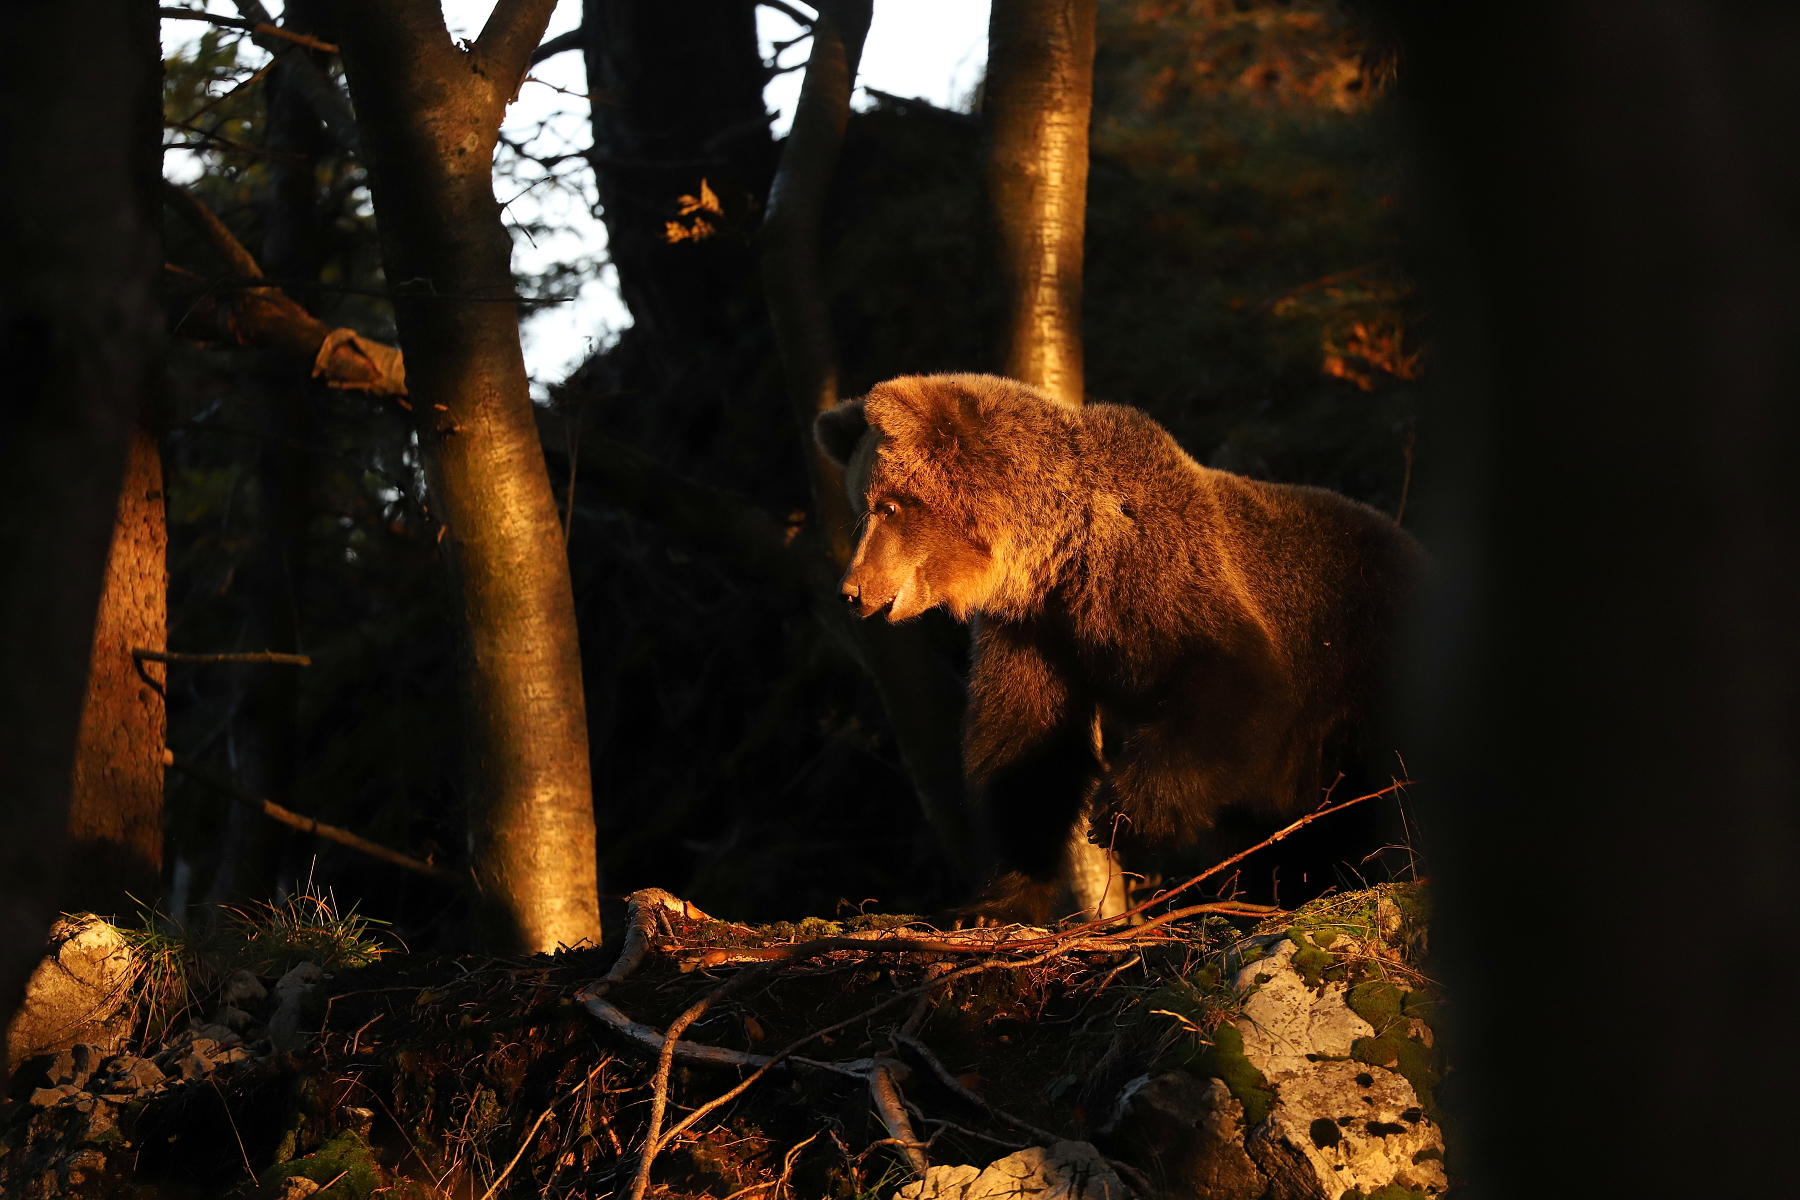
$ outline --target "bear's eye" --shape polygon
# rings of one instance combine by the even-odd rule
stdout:
[[[891,516],[896,515],[899,510],[897,504],[891,501],[883,503],[880,507],[880,511],[887,516]]]

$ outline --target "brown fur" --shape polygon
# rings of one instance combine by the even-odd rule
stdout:
[[[863,614],[906,620],[940,603],[976,625],[964,759],[975,802],[1000,865],[1042,881],[1056,874],[1071,827],[1089,807],[1096,827],[1125,847],[1179,847],[1232,814],[1273,821],[1317,804],[1330,752],[1370,702],[1393,622],[1417,572],[1417,544],[1385,515],[1326,490],[1253,481],[1197,465],[1156,422],[1134,409],[1108,405],[1062,407],[1024,384],[989,376],[947,375],[893,379],[819,417],[819,444],[842,464],[865,525],[843,590]],[[1095,712],[1103,730],[1103,754],[1095,754]]]

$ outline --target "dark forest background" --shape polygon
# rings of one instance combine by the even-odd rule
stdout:
[[[738,920],[796,919],[870,901],[889,911],[932,911],[959,898],[865,676],[791,588],[703,550],[660,516],[655,496],[621,497],[581,464],[599,437],[624,442],[692,480],[735,495],[798,532],[806,523],[809,492],[760,284],[754,238],[780,148],[769,134],[753,9],[720,4],[716,21],[649,15],[586,44],[594,142],[586,163],[536,165],[591,170],[632,327],[558,386],[541,417],[552,480],[567,518],[589,718],[602,892],[658,885]],[[1422,321],[1401,253],[1404,182],[1382,60],[1331,0],[1100,0],[1084,310],[1089,398],[1144,408],[1202,462],[1260,478],[1322,484],[1402,516],[1412,473]],[[452,623],[411,424],[393,401],[328,388],[265,351],[176,339],[163,445],[168,509],[170,649],[297,651],[310,668],[171,667],[168,744],[290,808],[452,868],[464,857]],[[852,118],[828,208],[827,275],[846,395],[897,373],[998,370],[1000,354],[977,92],[971,113],[874,93]],[[207,173],[193,188],[292,295],[327,323],[393,343],[378,248],[364,172],[302,104],[271,85],[218,94],[253,73],[236,33],[217,29],[165,65],[165,118],[212,134]],[[322,888],[386,921],[415,949],[467,944],[464,902],[445,886],[264,821],[188,775],[169,772],[164,910],[187,919],[213,905]],[[223,271],[213,249],[171,211],[165,231],[168,262],[203,276]],[[703,237],[669,238],[702,182],[718,201]],[[596,263],[517,280],[522,294],[557,300]],[[960,668],[967,636],[941,613],[926,617],[937,653]],[[589,0],[589,29],[626,7]],[[501,151],[501,174],[525,165],[515,147]],[[181,322],[193,298],[177,294],[170,320]]]

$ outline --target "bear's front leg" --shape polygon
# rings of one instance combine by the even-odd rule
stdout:
[[[982,621],[977,629],[965,742],[965,764],[984,859],[995,876],[976,907],[984,916],[1040,922],[1048,918],[1062,888],[1068,842],[1101,769],[1093,735],[1093,702],[1077,692],[1068,672],[1056,663],[1056,645],[1036,624]]]

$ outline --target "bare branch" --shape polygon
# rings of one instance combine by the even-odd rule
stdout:
[[[583,47],[586,34],[585,27],[579,27],[545,41],[534,50],[529,59],[529,65],[533,66],[554,56],[570,50],[577,50]]]
[[[160,651],[133,647],[132,654],[137,660],[182,665],[237,664],[271,664],[309,666],[312,662],[309,656],[268,651],[212,654]]]
[[[815,19],[807,16],[783,0],[757,0],[758,7],[766,7],[780,12],[802,27],[811,28]]]
[[[260,35],[280,38],[308,48],[328,53],[338,53],[338,47],[308,35],[289,31],[268,23],[224,17],[205,12],[180,8],[162,7],[158,11],[162,18],[192,20]]]
[[[349,328],[334,329],[317,319],[275,286],[254,286],[234,290],[225,304],[215,296],[219,283],[211,282],[183,316],[181,326],[194,321],[208,324],[221,340],[276,349],[311,364],[311,374],[342,390],[358,390],[397,398],[407,394],[404,362],[399,349],[365,338]],[[240,275],[253,284],[265,278],[257,261],[207,205],[187,190],[165,180],[163,197],[202,234]],[[184,276],[178,268],[166,268]]]
[[[241,244],[213,211],[200,199],[184,188],[166,179],[163,184],[164,202],[172,207],[214,247],[237,274],[250,278],[261,278],[263,273],[253,255]]]

